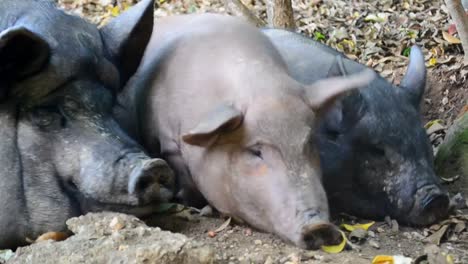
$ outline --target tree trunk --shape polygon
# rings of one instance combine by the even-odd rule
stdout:
[[[268,22],[269,26],[276,28],[295,29],[295,24],[292,7],[291,0],[266,0]]]
[[[266,25],[265,21],[264,21],[253,14],[241,1],[242,0],[223,0],[224,4],[226,8],[231,14],[245,18],[247,21],[253,24],[258,27],[263,27]]]
[[[465,56],[464,57],[464,64],[468,66],[468,17],[465,12],[464,8],[460,0],[445,0],[447,7],[454,22],[461,40],[464,51]]]

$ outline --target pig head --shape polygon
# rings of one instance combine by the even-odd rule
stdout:
[[[217,209],[223,213],[242,219],[259,229],[275,233],[285,239],[305,248],[316,248],[323,244],[334,244],[341,241],[341,234],[328,222],[329,212],[326,195],[322,186],[318,151],[315,140],[317,113],[341,94],[351,89],[366,86],[375,75],[371,70],[351,76],[331,78],[308,85],[302,85],[290,77],[285,64],[268,39],[257,29],[233,17],[210,14],[172,17],[159,20],[140,67],[119,99],[122,108],[115,111],[120,120],[130,128],[139,127],[138,136],[145,147],[154,152],[161,150],[163,155],[175,170],[180,188],[185,189],[196,188]],[[192,201],[193,196],[185,196],[185,200]]]
[[[411,225],[427,225],[447,216],[449,204],[448,194],[442,187],[434,171],[432,149],[422,124],[419,109],[426,83],[426,71],[423,54],[419,48],[415,46],[411,49],[410,62],[407,72],[398,88],[381,77],[375,78],[370,84],[371,88],[358,90],[338,101],[329,110],[320,125],[320,132],[317,137],[324,177],[324,183],[332,209],[337,212],[344,212],[363,217],[380,219],[389,216],[403,223]],[[296,33],[278,29],[265,29],[264,32],[274,44],[286,62],[294,78],[302,83],[308,84],[332,76],[345,76],[364,70],[366,66],[345,58],[342,54],[322,44]]]
[[[173,174],[164,160],[149,158],[140,146],[123,132],[112,117],[112,108],[115,100],[113,91],[119,89],[136,69],[152,31],[153,15],[153,1],[144,0],[100,30],[80,18],[65,14],[48,1],[27,0],[23,1],[4,0],[0,2],[0,175],[0,230],[0,248],[13,247],[26,244],[26,238],[34,239],[45,231],[66,231],[65,222],[68,218],[94,210],[118,210],[132,213],[149,213],[155,206],[155,202],[171,199],[172,194]]]

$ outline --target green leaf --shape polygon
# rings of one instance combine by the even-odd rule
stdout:
[[[319,31],[315,31],[314,34],[314,40],[318,41],[323,40],[327,39],[326,38],[325,35],[324,35],[320,32]]]
[[[178,204],[174,203],[161,203],[156,210],[155,213],[166,213],[176,208]]]
[[[406,57],[409,57],[411,50],[411,48],[410,47],[406,47],[402,52],[402,55]]]

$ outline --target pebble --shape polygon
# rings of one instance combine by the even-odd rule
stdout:
[[[265,264],[273,264],[273,259],[269,256],[268,256],[264,263]]]
[[[207,233],[210,238],[214,238],[216,236],[216,232],[212,231],[208,231],[208,233]]]
[[[118,217],[114,217],[111,221],[109,225],[109,226],[113,231],[117,231],[123,229],[125,225],[122,220]]]
[[[373,248],[379,249],[380,247],[379,243],[376,241],[372,239],[370,239],[369,242],[370,246],[375,247]]]
[[[262,245],[262,241],[260,240],[254,240],[254,244],[257,245]]]
[[[368,231],[368,236],[372,238],[375,238],[376,236],[376,235],[374,231]]]
[[[202,216],[212,216],[213,214],[213,210],[211,206],[207,205],[208,206],[203,207],[200,211],[199,215]]]

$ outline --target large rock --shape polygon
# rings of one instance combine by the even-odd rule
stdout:
[[[184,235],[163,231],[159,228],[149,227],[136,217],[115,213],[93,213],[87,215],[69,219],[67,223],[68,228],[75,234],[66,240],[61,242],[44,241],[17,250],[16,256],[10,259],[7,263],[97,263],[213,263],[214,253],[210,247],[188,238]]]
[[[454,124],[450,127],[444,140],[440,146],[436,155],[435,164],[438,175],[439,175],[445,178],[450,178],[458,175],[460,179],[456,181],[453,185],[449,187],[451,191],[463,193],[465,197],[468,197],[468,105],[460,116],[455,120]]]

